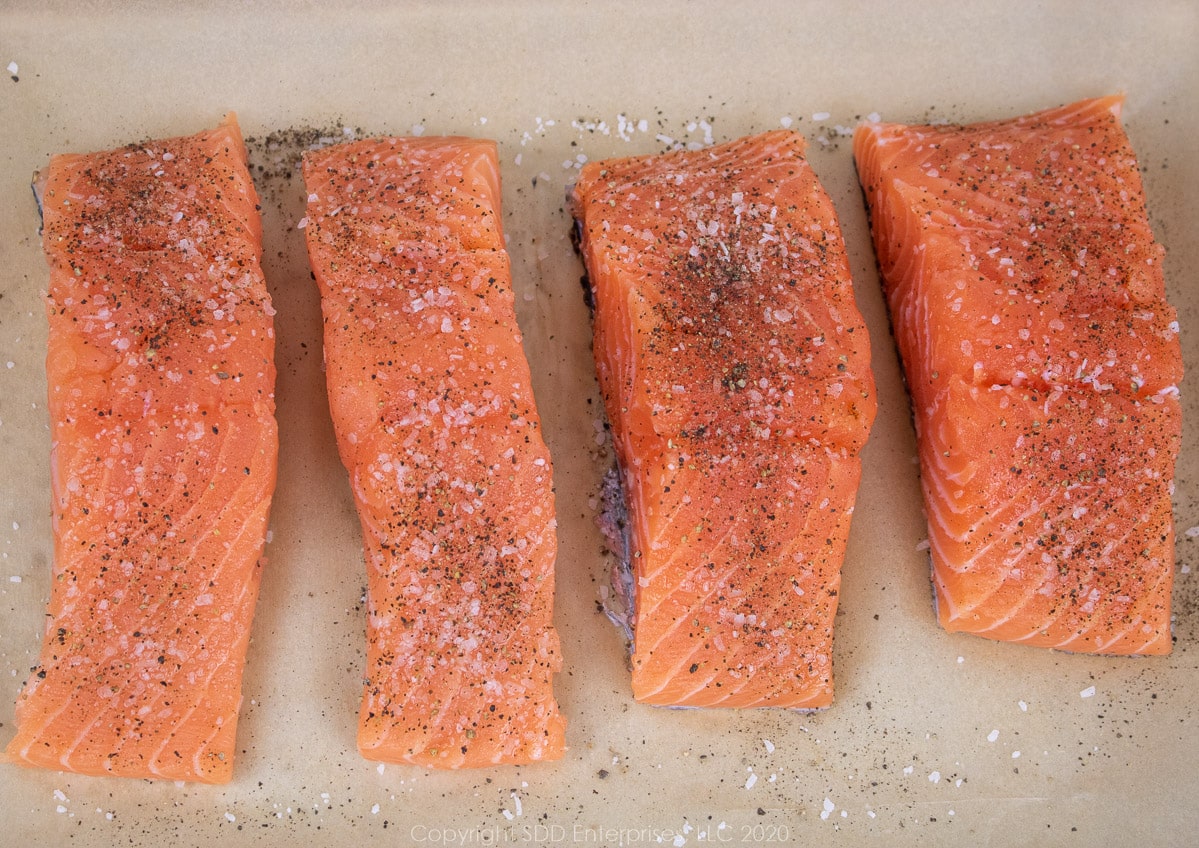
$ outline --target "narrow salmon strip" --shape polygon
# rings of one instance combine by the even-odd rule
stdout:
[[[1168,654],[1174,545],[1171,496],[1182,427],[1178,388],[1183,371],[1176,313],[1166,301],[1161,248],[1150,229],[1136,158],[1120,123],[1121,97],[1089,100],[1016,119],[965,126],[862,125],[855,134],[854,151],[870,211],[875,246],[911,394],[918,440],[939,619],[946,629],[1078,652]]]
[[[461,138],[389,139],[348,143],[307,155],[303,166],[309,198],[306,233],[311,263],[321,290],[330,409],[363,529],[368,579],[367,665],[358,734],[359,751],[370,759],[452,768],[555,759],[564,752],[564,722],[553,696],[551,679],[562,663],[552,617],[556,539],[552,472],[521,343],[501,225],[498,163],[493,142]]]
[[[17,735],[6,748],[8,759],[25,764],[84,773],[220,783],[231,779],[243,669],[257,592],[277,459],[273,311],[260,267],[261,235],[256,199],[237,122],[231,115],[220,127],[191,136],[136,144],[109,152],[53,157],[41,189],[44,214],[43,243],[50,268],[48,372],[55,546],[52,588],[42,655],[17,704]]]
[[[856,303],[835,210],[806,161],[802,136],[779,130],[703,150],[589,163],[583,168],[572,196],[594,304],[594,349],[597,372],[613,432],[630,522],[630,550],[635,581],[632,685],[635,698],[655,705],[817,708],[832,703],[832,635],[842,563],[860,475],[859,455],[876,412],[867,334]]]

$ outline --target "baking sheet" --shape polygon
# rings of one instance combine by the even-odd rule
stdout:
[[[234,783],[221,787],[89,778],[0,765],[0,845],[580,844],[827,844],[839,837],[854,845],[1189,844],[1199,827],[1199,736],[1193,729],[1199,608],[1197,477],[1195,377],[1182,384],[1186,421],[1175,498],[1178,550],[1174,654],[1164,659],[1111,659],[1065,655],[941,632],[933,620],[912,430],[845,132],[870,112],[891,120],[991,119],[1112,91],[1127,92],[1126,126],[1142,163],[1154,229],[1167,248],[1168,295],[1179,310],[1186,366],[1199,368],[1196,125],[1199,11],[1193,2],[591,3],[6,3],[0,16],[0,124],[0,742],[11,738],[13,702],[36,656],[48,590],[51,543],[42,292],[47,281],[28,178],[53,152],[103,149],[143,138],[194,132],[236,109],[254,152],[266,230],[265,268],[278,311],[278,411],[283,449],[268,558],[249,656]],[[601,476],[613,459],[606,447],[564,191],[580,161],[720,141],[783,124],[807,135],[811,160],[840,212],[860,304],[870,329],[881,409],[869,443],[845,568],[835,643],[836,705],[821,714],[658,710],[631,702],[621,635],[596,608],[610,569],[594,519]],[[356,521],[324,401],[318,302],[297,229],[304,193],[288,158],[307,127],[328,133],[485,135],[499,142],[518,311],[555,467],[560,525],[557,616],[566,663],[556,688],[569,723],[567,757],[556,763],[449,774],[364,761],[353,748],[363,644],[363,572]]]

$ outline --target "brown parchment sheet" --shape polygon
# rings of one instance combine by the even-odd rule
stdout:
[[[251,142],[265,225],[265,268],[276,306],[281,463],[266,568],[248,657],[235,777],[226,787],[90,778],[0,764],[0,845],[104,846],[485,845],[1192,845],[1199,828],[1199,748],[1194,693],[1199,680],[1199,406],[1199,288],[1197,127],[1199,8],[1194,2],[715,2],[271,3],[3,3],[0,7],[0,229],[0,744],[13,736],[13,704],[38,651],[50,581],[49,461],[42,296],[47,279],[29,177],[55,152],[88,151],[205,128],[233,109]],[[1173,655],[1150,660],[1075,656],[943,633],[934,621],[912,428],[853,166],[848,131],[872,113],[896,121],[996,119],[1115,90],[1127,93],[1125,123],[1142,166],[1154,229],[1167,249],[1168,296],[1179,310],[1185,361],[1183,452],[1176,475],[1177,558]],[[842,220],[859,304],[870,329],[879,398],[844,570],[835,641],[836,703],[824,713],[673,711],[640,706],[630,699],[623,636],[597,608],[611,569],[595,522],[601,478],[610,465],[564,191],[581,161],[717,142],[782,125],[798,130]],[[324,392],[318,300],[297,227],[305,196],[291,157],[307,130],[345,134],[469,134],[498,141],[518,314],[555,470],[560,542],[556,615],[566,663],[556,688],[569,723],[567,756],[555,763],[448,774],[364,761],[354,747],[364,641],[364,573],[357,520],[336,450]]]

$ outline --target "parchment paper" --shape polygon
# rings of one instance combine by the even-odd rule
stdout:
[[[1062,2],[452,3],[272,3],[5,3],[0,21],[0,135],[0,743],[11,737],[13,702],[37,654],[50,582],[49,474],[42,295],[47,280],[29,178],[54,152],[97,150],[147,138],[195,132],[235,109],[253,148],[266,228],[266,270],[278,313],[278,411],[283,449],[266,570],[249,654],[234,782],[224,787],[88,778],[0,765],[0,845],[696,845],[1188,845],[1199,830],[1199,736],[1193,726],[1199,650],[1199,521],[1195,377],[1182,385],[1186,422],[1175,496],[1178,558],[1174,653],[1166,659],[1115,659],[1067,655],[943,633],[934,622],[912,428],[845,133],[871,112],[897,121],[993,119],[1113,91],[1127,92],[1126,126],[1141,159],[1155,233],[1166,246],[1169,297],[1179,310],[1186,366],[1199,370],[1196,121],[1199,86],[1199,8],[1193,2]],[[838,208],[871,341],[881,409],[868,446],[848,553],[835,640],[836,704],[822,714],[658,710],[631,701],[622,636],[596,608],[610,568],[595,521],[599,483],[610,462],[590,354],[590,331],[563,195],[579,161],[719,141],[783,125],[807,135],[811,160]],[[318,302],[297,229],[304,193],[286,155],[304,128],[366,134],[474,134],[498,140],[520,322],[555,467],[560,528],[556,615],[566,660],[556,688],[569,723],[567,757],[555,764],[448,774],[366,762],[353,747],[364,641],[364,580],[358,529],[324,401]]]

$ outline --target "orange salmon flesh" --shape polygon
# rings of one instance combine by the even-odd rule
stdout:
[[[561,664],[558,636],[552,624],[556,532],[551,461],[543,438],[515,312],[509,263],[501,228],[499,170],[494,142],[461,138],[388,139],[343,144],[305,155],[308,251],[321,293],[330,411],[362,525],[368,573],[367,664],[358,733],[359,750],[368,759],[454,768],[555,759],[564,754],[564,722],[552,693],[552,677]]]
[[[193,136],[141,143],[102,153],[54,156],[45,175],[43,245],[51,271],[46,307],[49,320],[48,376],[55,548],[52,587],[41,657],[17,704],[17,734],[7,747],[7,758],[20,763],[89,774],[221,783],[231,778],[243,669],[258,588],[278,451],[274,406],[274,314],[260,267],[261,228],[240,131],[232,114],[220,126]]]
[[[1122,98],[1108,96],[1009,120],[966,126],[861,125],[854,136],[854,153],[871,216],[874,243],[908,384],[916,427],[939,621],[948,630],[1070,651],[1115,654],[1165,654],[1171,650],[1170,607],[1174,552],[1171,494],[1181,435],[1181,410],[1177,387],[1183,375],[1177,316],[1164,297],[1163,251],[1150,230],[1136,159],[1119,119]]]
[[[854,298],[846,254],[835,210],[804,157],[804,141],[797,132],[775,131],[706,149],[588,163],[573,190],[574,213],[594,304],[594,356],[613,436],[629,515],[634,595],[632,686],[635,699],[656,705],[816,708],[832,703],[832,636],[843,560],[860,474],[860,455],[876,411],[868,335]]]

